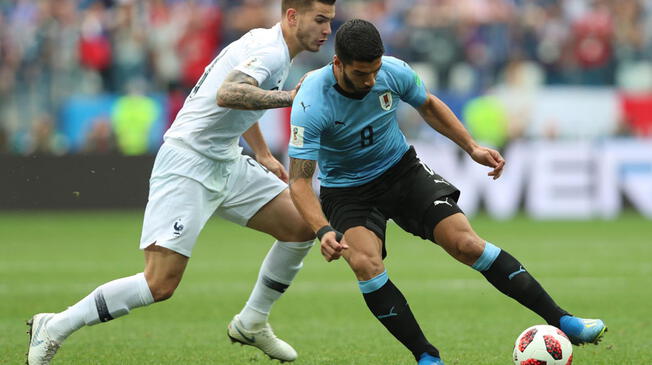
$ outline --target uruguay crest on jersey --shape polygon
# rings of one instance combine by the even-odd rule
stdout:
[[[391,110],[392,102],[392,95],[390,91],[384,93],[379,96],[380,104],[382,108],[383,109],[387,111]]]

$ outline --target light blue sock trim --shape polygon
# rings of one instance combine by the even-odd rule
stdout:
[[[382,272],[382,273],[371,279],[366,281],[360,281],[358,282],[360,290],[363,294],[371,293],[381,288],[388,280],[388,275],[386,270]]]
[[[476,270],[481,272],[489,269],[501,251],[501,249],[494,245],[488,242],[487,241],[484,250],[482,254],[472,266]]]

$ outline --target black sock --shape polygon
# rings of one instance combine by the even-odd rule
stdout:
[[[559,321],[562,316],[569,314],[559,307],[543,288],[523,267],[520,262],[504,250],[502,250],[488,269],[481,272],[489,282],[501,292],[516,300],[542,317],[547,323],[556,327],[560,326]]]
[[[419,326],[405,298],[389,279],[385,284],[376,290],[368,293],[363,292],[363,296],[368,307],[372,313],[389,331],[392,335],[411,351],[417,360],[424,353],[428,353],[439,358],[439,352],[433,345],[429,343]]]

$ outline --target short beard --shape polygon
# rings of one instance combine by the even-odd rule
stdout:
[[[355,96],[360,97],[362,97],[369,93],[371,89],[357,89],[352,81],[347,75],[343,67],[342,70],[343,80],[347,88],[349,88]]]

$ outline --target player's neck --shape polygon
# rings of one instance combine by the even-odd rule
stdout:
[[[292,59],[301,52],[303,51],[303,49],[291,28],[288,23],[282,20],[281,25],[282,34],[289,51],[290,59]]]

